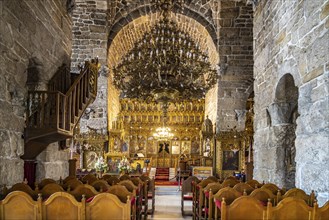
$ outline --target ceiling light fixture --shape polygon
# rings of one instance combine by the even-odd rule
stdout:
[[[189,34],[179,29],[176,23],[168,18],[174,6],[182,8],[184,1],[180,0],[156,0],[152,1],[161,12],[162,18],[149,32],[145,33],[141,40],[135,43],[134,47],[124,56],[122,61],[113,70],[113,82],[115,87],[121,91],[121,98],[136,98],[145,101],[149,101],[153,100],[164,104],[165,108],[168,102],[177,102],[185,100],[204,98],[207,92],[217,81],[218,75],[216,70],[210,64],[207,52],[203,52],[200,47],[200,42],[195,42]]]

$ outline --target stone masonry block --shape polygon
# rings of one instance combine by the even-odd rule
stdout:
[[[0,157],[0,182],[1,184],[5,184],[9,187],[15,184],[16,183],[22,182],[24,177],[24,171],[23,166],[24,168],[24,162],[23,160],[18,158],[12,159],[11,159]]]

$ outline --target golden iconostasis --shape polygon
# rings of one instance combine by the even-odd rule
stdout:
[[[166,124],[163,123],[163,113],[159,104],[153,103],[144,103],[128,99],[122,99],[120,102],[121,106],[116,121],[112,122],[107,139],[94,151],[98,154],[104,157],[124,157],[134,159],[141,158],[150,159],[150,165],[153,167],[174,167],[181,155],[193,160],[198,158],[205,161],[200,164],[210,165],[215,165],[214,170],[224,175],[227,175],[235,171],[244,169],[244,163],[248,161],[244,156],[246,151],[250,152],[252,143],[252,120],[247,112],[247,122],[245,127],[245,131],[226,131],[216,134],[212,133],[213,126],[208,118],[204,118],[204,100],[197,100],[176,104],[170,104],[168,110]],[[156,138],[154,134],[157,128],[162,126],[169,127],[173,136],[165,140],[160,140]],[[88,152],[85,152],[85,161],[89,159]],[[214,150],[215,138],[217,147]],[[216,161],[211,160],[215,155]]]
[[[135,100],[127,99],[122,99],[120,102],[121,106],[119,114],[116,121],[112,123],[110,131],[109,148],[109,152],[118,152],[127,153],[130,157],[134,157],[138,154],[147,157],[154,156],[161,152],[161,144],[166,142],[169,154],[177,155],[184,154],[200,155],[200,132],[204,118],[204,100],[187,101],[182,103],[169,105],[168,112],[166,119],[166,127],[169,127],[173,136],[164,141],[153,137],[158,127],[164,126],[164,122],[163,113],[160,104],[152,102],[148,103],[139,102]]]

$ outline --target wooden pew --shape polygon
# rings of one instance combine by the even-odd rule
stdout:
[[[148,202],[143,202],[145,201],[147,201],[147,182],[144,183],[139,177],[131,177],[130,181],[137,187],[138,187],[138,191],[137,195],[138,195],[137,201],[137,205],[141,210],[141,216],[144,215],[144,219],[146,220],[147,219],[148,211]],[[146,200],[145,199],[146,197]]]
[[[49,184],[54,183],[56,183],[56,181],[52,179],[48,178],[44,178],[46,179],[42,179],[40,183],[37,184],[37,188],[40,190],[44,189],[42,188]]]
[[[106,182],[108,181],[102,180],[97,180],[95,181],[91,184],[90,185],[95,188],[96,191],[101,192],[106,192],[110,187],[110,185]]]
[[[125,180],[129,180],[132,178],[127,174],[125,174],[119,177],[120,182],[121,181]]]
[[[80,220],[84,219],[85,204],[85,200],[83,197],[82,202],[78,202],[73,196],[66,192],[56,192],[51,195],[47,200],[43,202],[42,207],[42,218],[45,219],[52,219],[71,220],[73,219]]]
[[[72,191],[69,191],[68,193],[74,196],[77,201],[81,202],[84,194],[85,197],[87,201],[88,200],[98,194],[100,193],[96,191],[95,188],[87,184],[83,184],[78,186]]]
[[[315,210],[314,213],[313,219],[316,220],[328,220],[329,218],[329,201],[328,201],[320,208],[319,209],[317,202],[315,202],[314,207]]]
[[[302,189],[294,188],[289,190],[283,195],[282,196],[280,191],[278,191],[277,196],[277,202],[279,202],[285,198],[292,197],[296,197],[304,200],[309,206],[313,206],[313,205],[315,201],[315,195],[313,190],[311,194],[312,195],[307,195]]]
[[[41,194],[39,194],[38,200],[34,201],[26,192],[15,191],[8,194],[4,199],[0,201],[0,220],[21,219],[33,219],[37,220],[46,219],[54,219],[73,220],[71,219],[82,220],[87,219],[96,220],[103,219],[116,220],[121,219],[126,220],[131,219],[131,206],[130,195],[125,198],[125,202],[121,202],[117,196],[109,193],[100,193],[93,197],[91,201],[87,203],[84,194],[82,197],[81,202],[77,201],[73,196],[66,192],[58,192],[54,193],[48,198],[42,202]],[[126,190],[124,186],[117,186],[122,189]]]
[[[18,184],[14,184],[9,190],[7,190],[6,194],[9,194],[10,192],[17,191],[21,191],[26,193],[32,197],[32,199],[36,201],[38,198],[38,193],[36,191],[32,190],[30,186],[24,183],[16,183]]]
[[[222,183],[223,188],[226,187],[233,187],[237,184],[241,182],[234,177],[233,178],[229,178],[225,179]]]
[[[102,177],[103,180],[107,180],[109,178],[113,176],[109,174],[104,174]]]
[[[61,181],[61,176],[60,179],[60,183],[63,184],[64,184],[73,179],[77,179],[76,180],[78,179],[74,176],[68,176],[62,180]]]
[[[279,193],[284,194],[286,190],[284,189],[280,189],[279,187],[272,183],[268,183],[264,184],[261,188],[265,188],[268,189],[273,192],[273,194],[277,195],[278,192],[281,192]]]
[[[137,187],[138,187],[137,194],[138,195],[137,202],[138,209],[140,210],[140,214],[141,220],[143,216],[145,220],[147,220],[148,212],[148,203],[145,203],[144,200],[145,196],[147,199],[147,183],[145,183],[138,177],[132,177],[130,181]]]
[[[186,214],[184,210],[184,202],[187,201],[191,201],[193,200],[192,183],[194,181],[199,181],[199,179],[198,178],[194,176],[190,176],[185,180],[183,180],[181,188],[181,210],[183,217]]]
[[[277,204],[276,197],[271,191],[265,188],[256,188],[258,189],[254,189],[249,196],[252,197],[253,197],[258,200],[264,205],[266,206],[269,200],[271,201],[273,205],[275,205]]]
[[[252,187],[248,184],[241,182],[239,183],[236,184],[236,186],[235,184],[233,188],[239,192],[243,194],[245,191],[247,194],[248,195],[255,189]]]
[[[96,176],[92,174],[87,174],[87,175],[83,177],[81,181],[85,184],[86,184],[86,183],[91,185],[94,181],[98,180]]]
[[[142,194],[143,193],[142,189],[140,185],[136,186],[135,185],[130,179],[126,179],[119,182],[118,184],[121,185],[125,186],[128,190],[129,192],[133,193],[133,195],[135,199],[135,207],[132,208],[135,208],[136,215],[137,219],[141,219],[142,217],[142,209],[143,205],[141,200]]]
[[[126,202],[124,203],[116,196],[112,194],[108,193],[101,193],[97,195],[96,195],[91,202],[87,203],[86,204],[86,220],[98,220],[102,219],[115,220],[121,219],[119,220],[130,220],[131,208],[131,204],[129,195],[126,199]]]
[[[13,191],[8,194],[4,199],[0,201],[0,220],[17,219],[40,219],[42,218],[41,213],[41,196],[38,197],[37,201],[34,201],[31,197],[31,196],[24,192],[20,191]]]
[[[215,183],[210,183],[205,187],[204,192],[204,208],[205,210],[203,218],[208,219],[212,219],[214,216],[214,202],[213,195],[217,193],[222,187],[221,183],[217,182]]]
[[[73,190],[80,185],[83,185],[83,183],[79,180],[75,178],[76,179],[70,179],[63,184],[62,186],[64,190],[69,191]]]
[[[112,186],[118,184],[120,182],[119,178],[115,176],[110,176],[112,177],[109,177],[105,179],[108,183],[108,184]]]
[[[213,176],[210,176],[205,179],[211,180],[215,182],[219,182],[219,179],[217,177]]]
[[[151,200],[151,208],[152,209],[148,210],[148,213],[153,215],[155,208],[155,181],[153,177],[152,179],[145,175],[143,175],[139,177],[143,182],[147,183],[147,190],[148,194],[147,195],[147,199],[144,198],[144,202],[142,203],[148,203],[149,200]]]
[[[267,209],[267,220],[280,220],[284,219],[295,220],[311,220],[314,215],[314,208],[311,207],[307,205],[307,203],[303,200],[299,198],[293,197],[288,197],[279,202],[276,207],[273,207],[271,202],[268,202]]]
[[[55,183],[51,183],[49,184],[48,184],[42,188],[41,192],[43,199],[45,199],[49,197],[53,194],[57,192],[63,192],[65,191],[59,184]]]
[[[255,188],[259,188],[263,186],[265,184],[262,184],[256,180],[253,179],[246,182],[247,185],[248,183],[251,187]]]
[[[226,205],[225,197],[223,197],[221,205],[221,220],[247,220],[245,219],[252,220],[265,220],[266,218],[266,210],[267,212],[266,206],[264,206],[256,199],[252,197],[248,196],[241,196],[233,201],[230,205]]]
[[[194,218],[197,219],[201,219],[204,214],[203,212],[205,211],[204,208],[204,202],[205,198],[204,193],[204,188],[209,184],[218,182],[218,181],[217,177],[216,179],[211,177],[212,178],[207,177],[209,178],[203,180],[199,183],[197,184],[196,189],[196,196],[195,201],[193,204],[196,206],[194,207],[193,205],[193,210]]]
[[[230,187],[226,187],[221,189],[213,196],[215,205],[215,217],[213,218],[217,219],[222,215],[220,215],[222,204],[222,199],[225,198],[226,205],[230,205],[233,201],[242,195],[241,193]]]
[[[131,200],[130,202],[131,206],[131,219],[134,220],[135,220],[137,216],[136,215],[136,198],[135,198],[133,193],[129,192],[127,188],[123,185],[113,185],[115,186],[111,186],[109,190],[107,192],[115,195],[119,198],[121,202],[125,203],[126,201],[126,197],[127,199],[128,195]]]

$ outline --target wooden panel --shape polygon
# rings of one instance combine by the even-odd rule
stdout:
[[[221,219],[224,220],[232,219],[237,220],[258,220],[265,219],[266,215],[266,206],[264,206],[257,200],[251,197],[247,196],[243,196],[238,198],[231,204],[232,205],[226,206],[225,202],[222,202],[222,212]],[[281,219],[285,219],[287,218],[283,218]]]
[[[95,219],[96,220],[102,219],[115,220],[113,219],[129,220],[130,218],[130,208],[131,210],[130,202],[124,203],[121,202],[115,195],[107,193],[101,193],[94,197],[94,198],[91,202],[86,204],[86,218],[87,220],[91,220]]]
[[[329,201],[324,204],[326,205],[324,205],[320,208],[317,210],[315,211],[317,211],[316,218],[318,220],[328,220],[329,218]]]
[[[283,199],[281,202],[280,201],[276,207],[271,207],[271,205],[268,205],[268,209],[267,213],[268,217],[268,220],[277,220],[288,219],[295,220],[293,219],[300,220],[311,220],[312,212],[313,208],[308,206],[302,199],[291,197]]]
[[[39,209],[38,202],[34,201],[29,195],[24,192],[16,191],[9,193],[4,200],[0,201],[0,219],[6,219],[4,220],[15,219],[41,219],[41,216],[39,215],[40,211]]]
[[[83,219],[83,207],[82,203],[77,202],[75,198],[71,195],[65,192],[57,192],[50,196],[44,203],[42,209],[43,207],[43,219],[47,219],[48,220],[53,219],[70,220],[74,219],[79,220]]]

